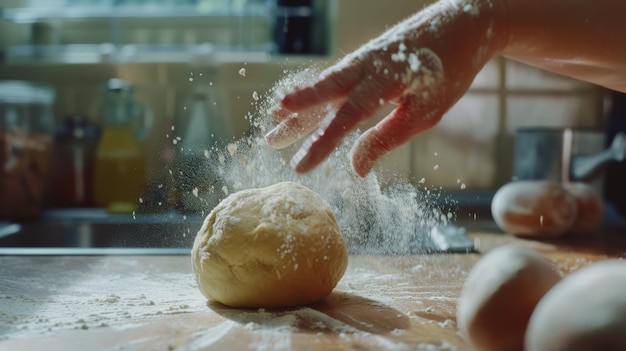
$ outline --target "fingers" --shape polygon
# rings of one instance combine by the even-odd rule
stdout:
[[[372,116],[380,107],[379,99],[372,99],[373,96],[381,96],[380,86],[372,83],[359,85],[337,112],[334,118],[330,119],[327,126],[321,126],[305,141],[300,149],[294,156],[291,161],[292,167],[299,173],[303,173],[308,172],[324,160],[332,150],[336,148],[343,138],[356,127],[358,123]]]
[[[401,105],[375,126],[361,135],[351,150],[353,168],[359,176],[364,177],[370,172],[376,161],[389,152],[407,142],[414,136],[430,129],[435,126],[442,117],[442,113],[436,110],[428,110],[425,107],[411,101],[404,101]]]
[[[281,149],[289,146],[304,136],[315,130],[325,115],[321,113],[313,113],[300,116],[296,115],[283,121],[275,128],[265,135],[265,140],[270,147],[277,149]]]
[[[293,112],[291,112],[283,108],[278,104],[276,104],[268,109],[267,113],[270,115],[273,120],[277,122],[281,122],[289,118],[289,117],[293,117]]]
[[[280,123],[277,127],[268,133],[265,137],[266,142],[272,147],[278,149],[284,148],[292,144],[300,138],[314,130],[328,112],[327,106],[319,106],[331,102],[335,105],[344,101],[346,96],[359,79],[358,68],[347,65],[344,69],[332,71],[312,86],[293,91],[285,96],[282,100],[282,106],[278,103],[267,110],[273,120]],[[297,115],[293,112],[307,112]]]
[[[299,89],[285,95],[281,102],[283,107],[288,110],[294,112],[301,111],[317,105],[325,103],[348,95],[355,85],[359,82],[361,74],[360,68],[356,65],[352,65],[339,70],[332,71],[323,76],[321,80],[311,86]]]
[[[292,92],[286,93],[281,99],[278,95],[274,104],[268,108],[267,113],[277,122],[281,122],[293,116],[293,112],[301,112],[309,109],[318,108],[326,103],[344,99],[358,82],[360,74],[360,67],[345,65],[345,68],[340,69],[334,68],[323,73],[317,82],[310,86],[302,88],[293,88]]]
[[[281,110],[287,113],[287,117],[283,118],[281,123],[265,135],[265,139],[269,146],[276,149],[281,149],[287,147],[306,135],[310,133],[317,128],[320,123],[325,117],[335,113],[340,105],[346,100],[340,99],[329,103],[315,107],[299,113],[292,113],[283,109]]]

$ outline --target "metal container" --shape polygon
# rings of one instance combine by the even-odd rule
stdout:
[[[604,177],[602,166],[611,161],[623,161],[626,150],[625,138],[623,133],[616,135],[610,147],[606,148],[606,139],[604,131],[591,129],[553,128],[523,128],[516,131],[515,140],[515,151],[514,174],[515,178],[521,180],[550,180],[560,182],[582,181],[591,184],[598,192],[602,194]]]

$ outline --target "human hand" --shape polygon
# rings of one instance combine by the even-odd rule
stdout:
[[[318,79],[307,86],[294,89],[281,97],[279,108],[270,112],[279,125],[265,136],[268,145],[281,149],[313,131],[292,159],[291,164],[297,172],[307,172],[324,160],[349,132],[356,128],[358,124],[370,118],[386,103],[398,104],[396,108],[378,124],[363,133],[352,148],[352,165],[358,175],[366,176],[378,159],[414,136],[433,127],[447,110],[463,95],[482,66],[503,48],[506,36],[498,23],[503,11],[498,0],[443,0],[407,19],[324,71]]]

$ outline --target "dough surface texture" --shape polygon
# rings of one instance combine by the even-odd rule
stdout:
[[[318,194],[303,186],[292,182],[283,182],[263,188],[250,189],[233,193],[217,205],[207,217],[196,237],[192,251],[192,263],[199,289],[208,299],[231,307],[248,308],[278,308],[308,304],[322,299],[330,294],[346,270],[348,259],[345,243],[334,215],[327,203]]]

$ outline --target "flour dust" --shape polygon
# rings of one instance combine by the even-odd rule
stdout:
[[[268,186],[279,182],[290,181],[305,185],[322,196],[330,206],[336,216],[350,252],[356,254],[374,253],[395,254],[420,251],[426,241],[426,235],[433,226],[445,224],[453,217],[449,209],[440,208],[441,201],[439,192],[433,189],[419,188],[391,174],[385,174],[385,178],[395,178],[391,185],[382,187],[379,175],[373,171],[364,179],[356,175],[349,160],[350,149],[360,134],[358,130],[350,134],[322,164],[308,174],[297,174],[289,165],[289,160],[299,147],[300,142],[281,150],[272,149],[265,142],[264,135],[276,126],[268,112],[274,105],[277,97],[292,88],[306,84],[320,73],[312,68],[288,74],[264,95],[254,92],[255,111],[245,116],[252,126],[250,134],[227,145],[210,147],[205,153],[210,153],[213,157],[196,158],[202,162],[211,163],[210,168],[216,172],[221,186],[213,186],[210,194],[205,196],[214,200],[205,202],[210,208],[231,193],[246,189]],[[332,114],[333,108],[329,107],[326,118]]]

